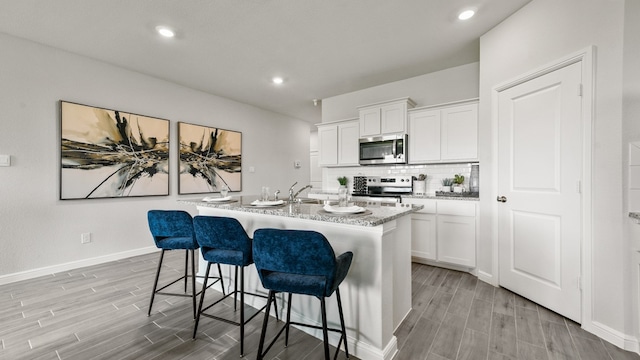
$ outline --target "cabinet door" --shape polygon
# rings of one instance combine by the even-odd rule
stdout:
[[[478,127],[478,104],[466,105],[448,108],[442,110],[441,129],[441,160],[464,160],[466,159],[473,160],[477,159]]]
[[[338,125],[338,165],[359,165],[359,124],[358,120],[353,122]]]
[[[436,260],[436,214],[428,214],[417,212],[412,214],[411,222],[412,230],[412,238],[411,242],[412,256],[430,260]]]
[[[404,133],[405,129],[407,109],[406,103],[398,103],[396,104],[392,104],[381,107],[380,112],[381,134],[397,133]]]
[[[381,134],[380,112],[380,108],[376,108],[366,109],[360,110],[359,115],[360,119],[359,123],[360,127],[359,136],[361,137],[374,136]]]
[[[310,182],[321,183],[322,181],[322,170],[320,166],[319,165],[319,152],[317,151],[311,151],[310,154]]]
[[[440,160],[441,155],[440,132],[441,114],[440,110],[429,110],[425,111],[420,111],[409,113],[409,120],[408,129],[409,133],[408,144],[409,149],[408,156],[408,161],[410,164],[421,163]]]
[[[438,248],[437,260],[440,261],[470,267],[475,267],[476,263],[476,224],[475,217],[468,216],[438,215],[437,220],[437,250]]]
[[[338,129],[337,125],[326,126],[318,127],[319,156],[319,160],[318,162],[320,166],[326,166],[337,165],[338,159]]]

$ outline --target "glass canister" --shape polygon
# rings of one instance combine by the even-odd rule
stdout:
[[[338,189],[338,192],[339,206],[344,207],[346,207],[348,204],[347,196],[348,194],[348,190],[346,186],[345,185],[341,185]]]
[[[471,166],[471,170],[469,182],[469,191],[472,192],[479,192],[479,164],[474,164]]]

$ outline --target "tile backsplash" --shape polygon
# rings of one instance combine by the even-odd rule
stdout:
[[[337,178],[341,176],[348,177],[349,190],[352,192],[353,176],[363,175],[366,176],[383,176],[406,175],[417,176],[424,173],[427,177],[426,184],[426,193],[433,194],[441,188],[441,180],[444,178],[453,178],[455,174],[462,174],[465,178],[464,185],[469,190],[469,181],[472,165],[478,163],[456,163],[454,164],[405,165],[379,166],[341,167],[323,169],[323,190],[329,191],[336,190],[339,186]]]

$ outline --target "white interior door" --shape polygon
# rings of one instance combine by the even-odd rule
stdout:
[[[500,285],[577,322],[581,322],[580,260],[581,248],[581,196],[580,192],[582,177],[581,62],[577,62],[502,91],[498,94],[498,191],[499,281]]]

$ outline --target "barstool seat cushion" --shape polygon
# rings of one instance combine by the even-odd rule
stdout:
[[[209,262],[214,263],[225,264],[239,266],[245,266],[251,264],[251,262],[247,263],[245,254],[241,251],[231,250],[216,249],[210,248],[203,246],[201,250],[203,259]]]
[[[262,260],[258,269],[263,286],[267,289],[276,291],[310,295],[318,297],[329,297],[346,277],[354,254],[348,251],[336,258],[333,249],[323,235],[314,231],[269,229],[258,229],[254,236],[254,257],[260,256]]]
[[[157,246],[162,249],[170,250],[179,249],[197,249],[198,247],[197,243],[193,241],[193,237],[168,237],[158,241]]]
[[[210,262],[244,267],[253,264],[252,249],[252,242],[237,219],[224,217],[208,216],[196,216],[194,219],[194,228],[201,250],[204,259]]]
[[[183,211],[174,211],[152,210],[148,212],[148,221],[155,243],[158,248],[167,250],[184,249],[190,250],[199,248],[193,229],[193,222],[190,214]]]

